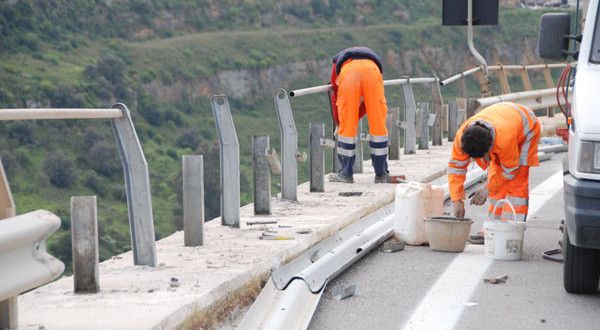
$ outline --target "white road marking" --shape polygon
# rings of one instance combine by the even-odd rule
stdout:
[[[403,329],[453,329],[460,318],[470,298],[487,270],[494,260],[484,257],[484,249],[482,245],[467,245],[465,251],[457,256],[433,286],[405,324]],[[559,171],[530,191],[529,212],[530,216],[536,213],[561,189],[563,182],[563,173]]]

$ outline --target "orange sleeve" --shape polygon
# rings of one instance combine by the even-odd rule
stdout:
[[[462,131],[456,133],[451,153],[451,157],[448,163],[448,180],[450,197],[452,201],[456,201],[465,199],[464,183],[466,179],[467,168],[470,163],[470,157],[462,151],[460,143]]]
[[[339,126],[340,122],[339,123],[339,118],[337,104],[337,93],[338,87],[336,82],[337,78],[336,63],[333,63],[331,75],[331,79],[332,91],[329,95],[330,95],[331,110],[331,114],[334,122],[336,126]]]

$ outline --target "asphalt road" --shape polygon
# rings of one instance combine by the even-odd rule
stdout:
[[[561,159],[566,154],[560,154],[540,167],[532,169],[530,177],[531,200],[525,240],[523,261],[496,261],[483,257],[483,246],[468,245],[466,252],[457,254],[431,251],[428,247],[407,246],[404,251],[390,254],[374,251],[354,265],[328,285],[310,326],[311,329],[487,329],[600,329],[600,292],[590,296],[568,295],[562,287],[562,265],[542,259],[542,251],[558,248],[558,241],[562,236],[558,228],[564,218],[561,173]],[[340,301],[331,298],[330,288],[338,284],[357,284],[357,291],[354,296]],[[488,210],[483,207],[467,206],[467,216],[474,220],[471,232],[475,232],[480,228]],[[507,283],[494,285],[483,283],[483,277],[509,275]]]

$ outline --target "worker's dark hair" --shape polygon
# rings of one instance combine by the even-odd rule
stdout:
[[[461,138],[461,143],[463,151],[473,158],[480,158],[484,156],[489,150],[491,146],[492,140],[492,135],[491,130],[484,126],[479,124],[475,124],[465,129]]]

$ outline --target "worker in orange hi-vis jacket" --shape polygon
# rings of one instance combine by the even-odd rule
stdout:
[[[488,178],[486,186],[475,192],[470,204],[483,205],[489,196],[489,217],[493,219],[512,219],[512,211],[508,204],[500,204],[494,213],[494,207],[499,200],[508,199],[514,207],[517,221],[525,221],[527,216],[529,192],[529,167],[539,165],[538,152],[538,144],[541,133],[541,127],[534,113],[527,107],[515,103],[503,102],[487,107],[463,123],[456,134],[448,167],[448,178],[450,195],[453,202],[453,209],[455,217],[465,217],[464,201],[465,193],[463,184],[466,178],[467,168],[472,158],[483,170],[488,169]],[[476,244],[483,244],[483,233],[481,230],[478,234],[470,236],[469,241]]]
[[[385,183],[390,182],[387,160],[388,148],[388,134],[386,126],[387,106],[384,90],[381,59],[374,51],[366,47],[351,47],[340,52],[333,59],[333,64],[331,81],[333,88],[331,99],[332,116],[335,122],[338,141],[337,152],[341,167],[340,171],[331,175],[328,179],[333,182],[353,183],[353,165],[355,161],[355,151],[357,140],[357,130],[359,119],[366,114],[368,118],[370,138],[370,152],[375,175],[374,183]]]

